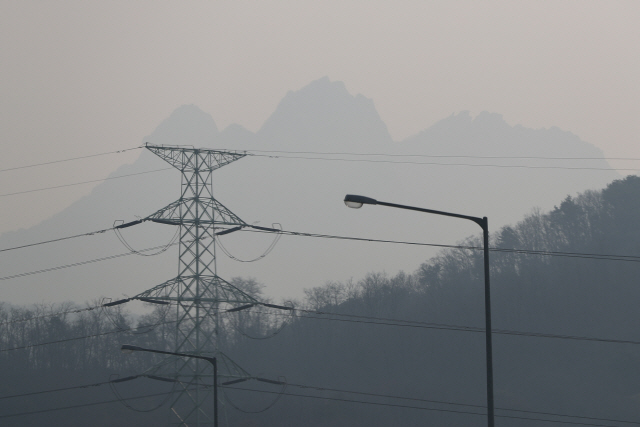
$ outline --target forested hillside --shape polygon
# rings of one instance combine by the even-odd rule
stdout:
[[[304,301],[294,302],[294,313],[261,310],[220,314],[220,346],[224,353],[254,376],[273,379],[285,376],[288,387],[253,380],[223,387],[221,426],[424,426],[485,426],[485,385],[483,279],[481,241],[479,234],[423,263],[415,272],[391,276],[375,271],[377,260],[371,260],[371,273],[364,278],[333,282],[306,290]],[[496,426],[562,425],[544,420],[585,425],[622,426],[640,422],[640,333],[637,329],[640,261],[640,177],[631,176],[611,183],[603,191],[591,191],[565,199],[549,212],[534,212],[513,226],[505,227],[491,236],[491,273],[493,305]],[[108,384],[43,394],[5,398],[31,392],[100,383],[144,372],[160,360],[147,355],[124,356],[118,349],[123,342],[155,348],[171,348],[173,311],[160,308],[143,318],[134,318],[123,310],[62,306],[17,307],[5,305],[0,306],[0,413],[7,415],[110,401],[115,402],[0,419],[2,425],[86,425],[87,415],[96,420],[91,425],[152,426],[167,421],[168,404],[152,412],[134,412],[118,403]],[[172,385],[146,378],[111,384],[123,399],[156,393],[156,397],[126,401],[137,409],[151,409],[163,402]],[[261,286],[254,280],[236,278],[232,283],[257,296]],[[280,399],[267,411],[249,414],[269,406],[280,395]],[[51,316],[52,312],[85,311]],[[393,245],[388,246],[388,256],[394,257]],[[266,340],[247,339],[272,335]]]

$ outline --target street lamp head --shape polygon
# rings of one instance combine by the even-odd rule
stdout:
[[[365,204],[370,204],[374,205],[378,203],[377,200],[364,196],[347,194],[345,197],[344,202],[347,207],[354,208],[356,209],[361,207]]]

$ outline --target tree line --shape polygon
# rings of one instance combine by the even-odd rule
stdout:
[[[387,274],[375,271],[360,279],[327,283],[307,288],[301,301],[286,301],[298,309],[290,314],[259,307],[222,318],[218,345],[252,375],[269,378],[285,377],[289,385],[281,399],[267,412],[249,413],[270,405],[282,387],[254,382],[224,390],[222,409],[227,425],[258,426],[485,425],[482,408],[485,403],[483,265],[482,250],[455,248],[443,250],[410,273]],[[640,266],[634,257],[624,261],[600,259],[592,255],[640,256],[640,177],[630,176],[613,182],[601,191],[590,191],[565,199],[550,212],[533,211],[521,221],[491,234],[491,269],[494,330],[554,335],[547,337],[494,333],[495,399],[500,426],[548,425],[539,419],[582,421],[586,419],[547,415],[551,413],[640,422],[639,345],[584,340],[594,338],[640,342],[637,279]],[[159,349],[171,349],[173,312],[158,308],[139,318],[124,310],[92,310],[49,317],[50,313],[83,308],[67,302],[63,305],[22,307],[0,305],[0,350],[54,341],[59,343],[0,352],[3,375],[2,395],[44,388],[43,378],[53,384],[74,384],[145,371],[153,359],[144,357],[128,358],[116,351],[124,341]],[[154,425],[166,421],[166,406],[154,412],[132,415],[116,403],[92,408],[105,414],[104,425]],[[52,425],[86,425],[86,412],[72,410],[45,418]],[[0,415],[39,405],[51,404],[54,400],[16,400],[0,399]],[[236,278],[232,283],[262,300],[262,287],[256,279]],[[482,247],[481,236],[471,236],[459,246]],[[136,389],[142,394],[159,389],[150,379]],[[106,388],[101,398],[114,399]],[[64,341],[71,338],[92,335],[87,339]],[[500,250],[539,251],[535,254]],[[157,397],[144,402],[151,408]],[[249,339],[274,335],[268,340]],[[73,398],[89,399],[75,392]]]

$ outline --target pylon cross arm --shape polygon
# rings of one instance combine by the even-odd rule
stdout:
[[[218,201],[212,198],[203,200],[192,198],[183,198],[172,203],[143,219],[152,221],[157,220],[171,224],[180,225],[197,224],[208,224],[232,226],[247,226],[247,224],[235,214]],[[195,217],[196,214],[185,217],[185,213],[195,212],[197,204],[200,217]]]
[[[164,301],[189,301],[195,303],[219,303],[242,304],[258,304],[258,300],[237,287],[228,282],[216,275],[212,276],[201,276],[197,279],[192,276],[181,276],[167,281],[135,296],[133,299],[143,298],[151,300]],[[189,294],[186,290],[197,287],[194,280],[200,281],[201,286],[204,290],[201,295]],[[183,288],[183,292],[177,292],[177,288]],[[214,290],[216,286],[218,290],[217,296]]]
[[[159,146],[151,145],[147,143],[145,147],[174,167],[184,172],[211,171],[215,170],[248,155],[246,152],[240,151],[215,150],[211,149],[195,148],[189,148],[182,146]]]

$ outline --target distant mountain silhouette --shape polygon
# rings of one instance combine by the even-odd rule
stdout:
[[[361,95],[351,96],[342,82],[331,82],[328,78],[324,77],[295,92],[290,90],[257,133],[263,144],[276,146],[280,149],[324,151],[362,148],[369,150],[382,147],[392,141],[386,126],[379,116],[372,100]]]
[[[145,138],[144,140],[156,145],[210,145],[219,139],[220,133],[213,118],[193,104],[180,106],[166,119],[162,121],[152,134]]]
[[[470,156],[531,156],[554,157],[593,157],[601,159],[595,164],[599,167],[610,167],[603,158],[603,152],[594,146],[583,141],[576,135],[555,127],[548,129],[529,129],[520,125],[512,126],[506,123],[500,114],[484,112],[473,118],[467,110],[441,120],[423,131],[402,141],[406,149],[418,149],[428,152],[433,155],[462,154]]]
[[[299,90],[288,93],[256,134],[239,125],[232,125],[220,132],[211,116],[193,105],[179,107],[141,142],[211,148],[333,152],[417,154],[423,157],[361,157],[337,156],[340,160],[315,160],[276,158],[249,156],[213,173],[215,197],[246,222],[269,226],[274,222],[282,223],[284,229],[375,238],[452,244],[479,230],[471,223],[370,206],[357,211],[347,209],[341,201],[346,193],[359,193],[382,200],[480,216],[488,216],[491,230],[517,220],[536,206],[546,210],[569,194],[602,187],[619,175],[612,171],[535,168],[568,165],[568,161],[529,159],[496,159],[424,157],[429,156],[492,156],[599,157],[588,166],[608,168],[599,150],[570,133],[556,128],[535,130],[507,124],[499,114],[481,113],[475,118],[465,111],[445,118],[416,135],[399,142],[393,142],[372,101],[361,95],[350,95],[343,83],[322,78]],[[266,284],[266,294],[278,296],[301,296],[303,288],[364,275],[371,270],[414,270],[435,251],[422,248],[295,237],[284,237],[270,256],[257,263],[236,263],[221,255],[218,260],[220,277],[251,276]],[[107,228],[117,219],[128,220],[149,215],[180,196],[180,173],[175,169],[104,181],[95,187],[92,193],[33,228],[0,235],[0,248]],[[113,297],[136,294],[176,275],[177,265],[175,249],[157,257],[130,256],[11,280],[1,298],[10,302],[85,300],[102,295]],[[4,276],[64,265],[127,252],[113,235],[100,235],[6,253],[0,259]],[[271,237],[241,232],[222,237],[222,242],[238,257],[254,258],[269,244]],[[137,248],[153,247],[169,240],[175,230],[159,224],[143,224],[126,230],[125,236]],[[132,164],[121,166],[111,177],[169,168],[167,163],[143,149],[139,158]]]
[[[255,134],[238,124],[231,124],[220,133],[218,140],[220,144],[220,148],[224,148],[234,146],[234,147],[257,148],[257,138]]]

